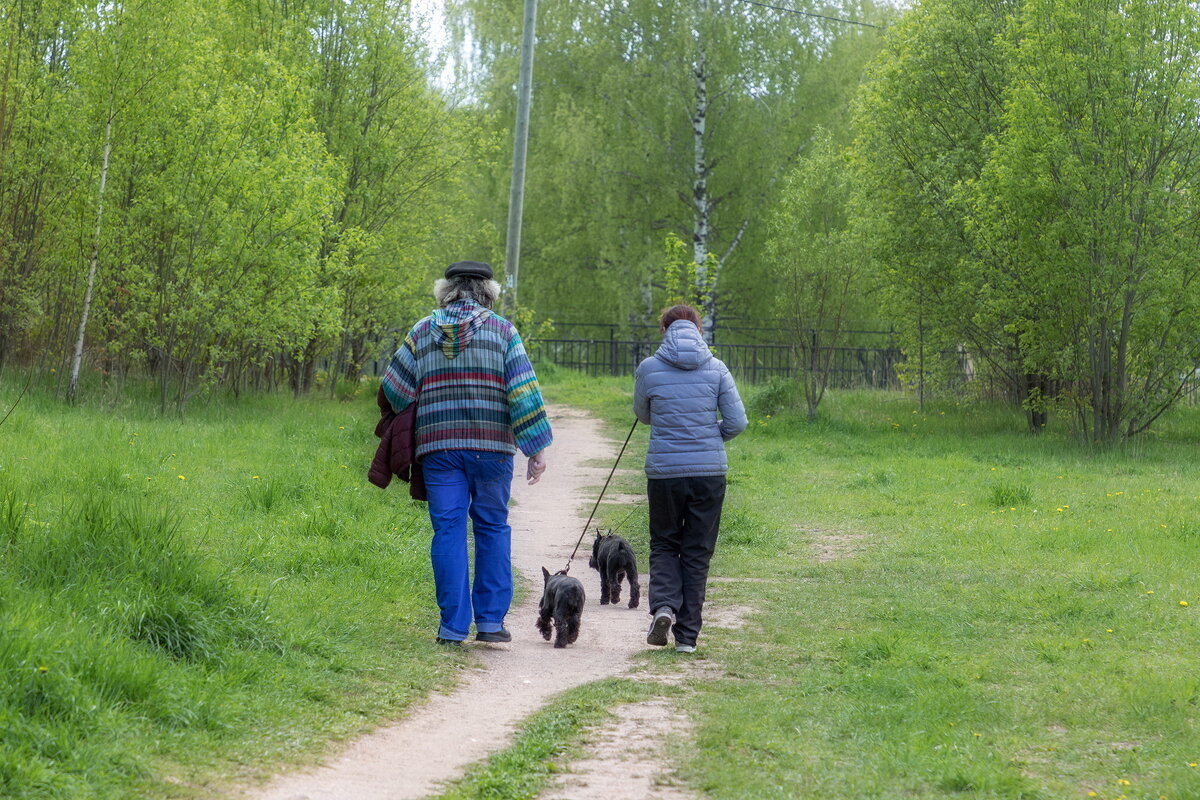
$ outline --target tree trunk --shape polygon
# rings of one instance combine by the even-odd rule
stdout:
[[[700,0],[701,25],[698,25],[698,51],[693,73],[695,84],[695,109],[691,120],[693,137],[693,231],[692,235],[693,261],[696,266],[697,289],[702,307],[702,321],[706,337],[711,342],[714,307],[710,286],[711,277],[708,273],[708,262],[712,204],[707,182],[709,167],[706,157],[705,141],[708,106],[707,81],[707,59],[702,34],[699,30],[708,12],[708,0]]]
[[[1050,380],[1046,375],[1039,373],[1024,373],[1024,383],[1025,407],[1029,431],[1034,434],[1039,434],[1043,431],[1048,420],[1048,413],[1045,407],[1046,400],[1050,393]]]
[[[113,124],[116,81],[115,76],[110,88],[103,146],[103,152],[97,200],[96,225],[80,324],[72,361],[71,373],[67,391],[67,400],[72,403],[75,401],[80,370],[98,263],[98,258],[101,240],[105,192],[111,151],[111,136]]]

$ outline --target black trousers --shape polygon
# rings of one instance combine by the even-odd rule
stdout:
[[[726,486],[725,476],[648,479],[650,546],[649,609],[651,613],[664,606],[674,610],[676,617],[673,633],[677,643],[694,646],[700,631],[709,565],[715,549]]]

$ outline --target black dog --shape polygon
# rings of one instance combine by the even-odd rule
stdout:
[[[551,637],[551,619],[553,619],[556,636],[553,647],[560,648],[576,641],[580,628],[582,611],[585,603],[584,587],[578,579],[568,576],[565,570],[557,572],[552,576],[543,566],[544,590],[539,607],[539,615],[537,627],[545,640],[549,641]]]
[[[621,579],[625,578],[629,582],[630,591],[629,608],[637,608],[640,600],[636,555],[628,541],[621,537],[611,533],[603,536],[597,533],[593,545],[593,553],[589,561],[589,566],[599,571],[601,578],[601,605],[620,602]]]

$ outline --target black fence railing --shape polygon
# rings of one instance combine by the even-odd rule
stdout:
[[[607,339],[573,339],[545,338],[527,341],[527,349],[535,362],[548,362],[594,375],[630,375],[641,361],[655,352],[659,342]],[[832,355],[830,386],[836,388],[901,388],[895,367],[905,359],[899,348],[894,346],[864,347],[845,346],[826,349],[817,357]],[[800,371],[800,352],[786,345],[754,344],[718,344],[713,349],[741,381],[758,384],[774,377],[795,377]]]

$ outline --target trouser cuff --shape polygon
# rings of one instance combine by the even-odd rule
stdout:
[[[465,640],[468,635],[464,632],[458,632],[450,629],[443,625],[439,627],[438,637],[443,639],[459,641]]]

